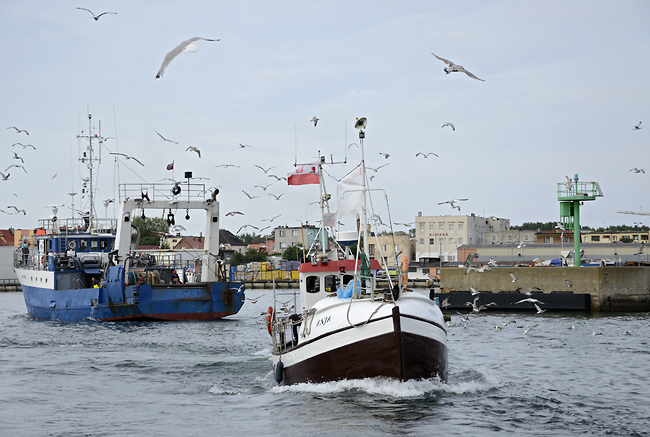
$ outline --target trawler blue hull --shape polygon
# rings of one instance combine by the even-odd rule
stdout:
[[[147,320],[171,321],[176,320],[204,320],[217,319],[238,313],[244,303],[244,292],[238,290],[240,284],[231,284],[220,282],[202,285],[182,286],[173,285],[163,286],[142,285],[125,287],[125,294],[132,296],[120,301],[110,301],[106,288],[54,290],[28,286],[22,286],[28,314],[34,318],[67,321],[77,321],[87,319],[104,321]]]

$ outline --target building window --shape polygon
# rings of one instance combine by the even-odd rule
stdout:
[[[419,227],[420,228],[420,232],[424,232],[424,225],[422,222]]]
[[[424,240],[422,237],[419,241],[419,244],[423,245],[424,244]]]
[[[497,240],[496,235],[492,235],[491,238],[491,240],[494,244]]]
[[[429,226],[429,231],[432,232],[435,230],[434,224],[432,223],[430,223]]]
[[[293,237],[297,237],[299,234],[298,235],[298,230],[292,230],[292,235]]]
[[[430,268],[423,268],[422,271],[423,274],[429,274],[430,272]]]
[[[399,251],[399,246],[397,243],[395,246],[395,252],[398,253]]]
[[[439,231],[444,231],[444,223],[439,223]]]
[[[449,238],[449,244],[452,245],[454,244],[454,242],[453,238]]]
[[[507,236],[507,240],[510,244],[511,243],[513,242],[513,238],[512,234],[508,234]]]
[[[430,238],[429,241],[429,245],[431,245],[435,244],[434,238]]]
[[[385,244],[383,245],[382,246],[382,250],[383,252],[387,252],[387,245]]]
[[[456,256],[454,255],[449,255],[448,257],[448,261],[451,262],[455,262],[456,260]]]
[[[464,229],[464,224],[462,223],[458,223],[458,231],[461,231],[461,233]]]
[[[458,238],[458,244],[461,245],[463,244],[463,238]]]
[[[592,239],[593,242],[598,242],[600,241],[600,237],[598,236],[593,236]],[[567,239],[568,241],[568,238]]]
[[[449,231],[453,231],[454,229],[454,225],[453,223],[449,223]]]
[[[589,242],[590,241],[590,237],[589,236],[585,236],[584,239],[585,242]]]
[[[279,230],[279,236],[281,237],[285,237],[286,235],[286,231],[284,230]]]
[[[375,254],[375,245],[373,244],[369,244],[369,254],[370,256],[374,256]]]
[[[529,236],[530,235],[526,234],[524,236],[524,241],[529,241]]]
[[[287,243],[285,242],[281,242],[280,245],[280,249],[282,250],[286,249],[287,245]]]

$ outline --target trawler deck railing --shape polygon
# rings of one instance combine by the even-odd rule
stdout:
[[[46,219],[38,219],[38,229],[46,230],[49,233],[57,233],[61,235],[73,235],[85,233],[89,233],[89,223],[88,219],[80,218],[75,218],[55,219],[50,218]],[[116,232],[117,224],[117,220],[105,218],[106,219],[93,219],[93,225],[90,231],[91,233],[104,234],[113,234]]]
[[[184,181],[178,181],[172,182],[171,180],[167,183],[138,183],[120,184],[119,189],[119,201],[121,202],[127,199],[141,199],[146,195],[151,202],[158,200],[161,201],[176,199],[205,201],[206,194],[211,195],[206,189],[205,184],[197,184]]]

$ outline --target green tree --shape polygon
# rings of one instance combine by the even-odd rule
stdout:
[[[137,216],[133,218],[132,225],[138,227],[140,234],[140,245],[152,245],[159,246],[161,233],[166,234],[170,230],[165,219],[156,217],[152,218],[147,217],[143,219]]]
[[[245,253],[235,252],[232,255],[230,261],[232,266],[236,266],[241,264],[245,264],[249,262],[254,262],[258,261],[261,262],[267,260],[267,256],[266,252],[259,251],[255,249],[248,249]]]
[[[293,245],[286,248],[283,253],[283,259],[288,260],[295,260],[299,261],[302,260],[303,252],[302,253],[303,249],[302,246],[299,246]]]

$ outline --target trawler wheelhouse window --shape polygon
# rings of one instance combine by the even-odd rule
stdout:
[[[316,276],[310,276],[306,278],[306,291],[309,293],[318,293],[320,290],[320,277]]]
[[[108,240],[104,239],[101,239],[99,242],[99,246],[101,251],[106,251],[108,248]]]
[[[334,292],[337,290],[338,282],[338,276],[336,275],[329,275],[324,278],[325,290],[327,292]]]
[[[87,240],[85,239],[79,239],[78,242],[79,242],[78,247],[78,251],[87,251]]]
[[[99,243],[97,239],[91,239],[89,244],[90,250],[91,251],[95,252],[98,251],[98,247]]]

